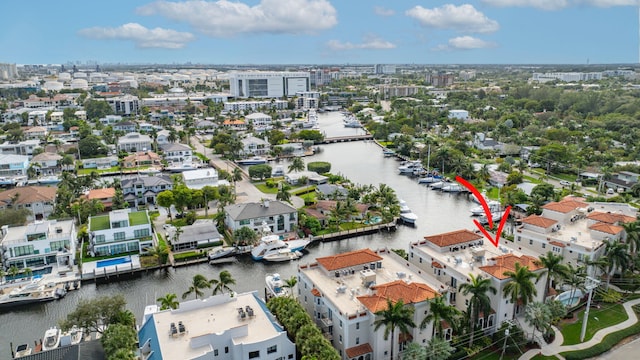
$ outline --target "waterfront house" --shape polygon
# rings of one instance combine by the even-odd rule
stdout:
[[[518,315],[524,313],[524,308],[518,304],[514,304],[504,297],[504,287],[509,281],[503,272],[515,270],[515,263],[519,263],[539,275],[544,274],[544,270],[538,263],[538,257],[535,252],[518,250],[511,246],[511,242],[504,240],[496,247],[489,243],[485,244],[483,235],[466,229],[425,236],[422,241],[410,243],[409,262],[420,268],[425,274],[445,284],[448,292],[448,301],[462,311],[467,311],[469,296],[465,297],[459,289],[461,284],[470,282],[470,275],[480,276],[491,279],[492,285],[497,291],[496,295],[490,294],[492,312],[481,317],[478,321],[478,326],[491,334],[503,321],[512,319],[514,314]],[[545,275],[542,275],[535,285],[537,293],[535,301],[542,301],[544,295]]]
[[[37,148],[41,147],[39,139],[33,139],[29,140],[26,140],[15,143],[7,142],[0,144],[0,155],[16,155],[25,156],[29,157],[33,155],[33,151]]]
[[[122,179],[122,185],[123,193],[126,201],[130,203],[130,205],[136,207],[140,205],[151,204],[155,204],[157,195],[164,190],[173,190],[173,181],[167,176],[139,176],[132,179]]]
[[[161,130],[157,132],[156,141],[156,142],[158,145],[171,143],[169,141],[170,131],[168,130]]]
[[[607,189],[612,189],[618,192],[626,192],[630,191],[633,186],[638,183],[639,177],[640,179],[640,174],[628,171],[621,171],[613,175],[611,179],[605,181],[605,185]]]
[[[136,132],[138,127],[136,123],[131,121],[122,121],[117,123],[112,126],[114,131],[121,131],[125,133],[126,134],[134,132]]]
[[[284,328],[279,324],[256,292],[240,293],[225,293],[207,298],[182,302],[177,309],[160,310],[157,305],[150,305],[145,308],[142,324],[138,332],[139,351],[142,359],[147,360],[204,359],[230,360],[235,359],[294,359],[296,355],[296,345],[290,341]]]
[[[269,227],[272,233],[279,234],[290,232],[297,226],[298,220],[298,216],[297,209],[283,202],[275,200],[276,201],[263,200],[262,202],[256,203],[249,203],[233,204],[229,205],[224,208],[225,216],[225,226],[232,232],[242,227],[248,227],[259,233],[265,224]]]
[[[119,138],[118,137],[117,146],[118,150],[128,152],[145,151],[153,149],[151,146],[152,142],[151,138],[147,135],[142,134],[135,132],[133,132]]]
[[[15,266],[19,269],[29,268],[34,271],[46,267],[56,266],[59,271],[71,270],[75,260],[77,235],[74,220],[57,221],[53,220],[31,222],[25,226],[12,227],[2,226],[1,233],[2,238],[1,243],[3,254],[2,263],[6,269]]]
[[[284,178],[287,183],[293,185],[297,185],[301,178],[306,178],[309,183],[319,185],[317,184],[322,184],[327,183],[328,177],[317,173],[312,171],[301,171],[297,172],[292,172],[285,174]]]
[[[193,150],[188,146],[184,144],[176,143],[164,143],[159,146],[162,151],[162,155],[164,159],[167,163],[187,164],[191,164],[193,161]]]
[[[338,201],[334,200],[318,200],[315,205],[315,209],[324,215],[331,216],[332,211],[336,209]],[[368,211],[369,205],[360,203],[355,204],[356,213],[350,215],[349,213],[350,219],[363,219]]]
[[[46,136],[48,132],[46,128],[41,126],[34,126],[24,131],[24,134],[27,139],[38,139],[38,140],[42,139]]]
[[[109,157],[85,159],[81,160],[83,165],[81,166],[85,169],[108,169],[112,167],[118,166],[118,158],[115,156],[109,156]]]
[[[321,184],[316,186],[316,190],[318,197],[323,199],[342,200],[346,199],[348,195],[348,190],[342,186],[337,185],[333,184]]]
[[[374,313],[387,308],[387,299],[394,303],[402,300],[405,305],[414,309],[413,322],[419,325],[428,312],[431,300],[444,295],[446,288],[443,284],[432,278],[425,277],[422,271],[396,254],[386,249],[375,251],[367,249],[353,251],[319,258],[314,262],[298,266],[298,292],[297,299],[320,328],[325,336],[339,353],[342,359],[382,359],[390,357],[391,343],[393,342],[394,355],[398,354],[410,340],[423,346],[429,341],[433,332],[433,324],[429,324],[425,329],[413,328],[407,333],[395,332],[395,338],[384,339],[384,331],[374,331],[374,321],[379,318]]]
[[[103,205],[105,211],[110,211],[113,204],[113,199],[116,192],[115,188],[111,187],[109,188],[93,189],[88,191],[83,197],[90,201],[92,200],[96,200],[100,201]]]
[[[118,115],[107,115],[104,117],[99,119],[99,123],[100,122],[104,125],[112,125],[118,123],[122,121],[122,116]]]
[[[198,249],[199,246],[212,246],[221,242],[222,238],[218,231],[214,222],[210,220],[197,220],[194,224],[181,227],[181,231],[176,234],[168,234],[167,239],[170,243],[174,252]]]
[[[89,218],[88,228],[90,233],[89,251],[92,256],[99,256],[112,255],[131,252],[142,253],[148,248],[153,246],[152,227],[147,211],[131,211],[131,209],[121,209],[119,210],[114,210],[105,215],[94,216]]]
[[[0,210],[25,208],[31,211],[27,217],[27,221],[40,220],[46,219],[54,210],[57,187],[31,186],[26,186],[24,187],[18,187],[0,192]]]
[[[272,129],[272,117],[269,115],[260,112],[256,112],[245,116],[245,120],[249,122],[253,127],[255,131],[263,131]]]
[[[190,170],[182,172],[182,176],[185,184],[188,188],[193,189],[201,189],[206,186],[216,187],[222,185],[230,185],[227,180],[218,180],[218,172],[213,168],[201,168],[203,169]]]
[[[153,166],[158,166],[158,167],[162,165],[161,158],[159,155],[151,151],[140,151],[133,154],[127,156],[123,158],[122,163],[124,168],[146,167]]]
[[[223,121],[222,127],[233,131],[245,131],[247,128],[245,121],[237,119],[227,119]]]
[[[253,155],[265,155],[269,153],[270,149],[270,144],[263,139],[251,136],[249,136],[240,140],[243,146],[242,150],[240,151],[240,155],[248,156]]]

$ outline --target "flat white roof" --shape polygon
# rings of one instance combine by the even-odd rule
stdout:
[[[163,311],[153,314],[157,335],[163,358],[168,359],[191,359],[202,355],[212,349],[218,339],[225,338],[224,332],[246,326],[246,335],[232,338],[234,343],[243,343],[247,344],[260,342],[276,337],[280,332],[272,322],[258,301],[255,293],[234,294],[234,298],[225,293],[202,300],[200,299],[181,303],[179,309]],[[171,322],[177,326],[180,321],[184,324],[186,331],[184,335],[171,336],[170,331]],[[238,311],[239,307],[245,309],[248,305],[253,310],[254,316],[241,319]],[[210,336],[211,342],[204,346],[191,347],[197,343],[202,343],[200,339],[192,340],[204,336]]]

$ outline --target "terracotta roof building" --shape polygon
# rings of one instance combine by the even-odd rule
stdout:
[[[0,210],[11,208],[18,208],[16,209],[26,208],[30,210],[32,215],[27,218],[28,221],[46,219],[52,213],[54,208],[57,189],[56,187],[30,186],[18,187],[0,192]]]

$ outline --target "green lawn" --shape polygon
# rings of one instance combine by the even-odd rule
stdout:
[[[94,231],[105,230],[110,228],[109,220],[109,216],[107,215],[104,215],[100,216],[95,216],[90,218],[90,231]]]
[[[259,184],[255,184],[256,188],[262,192],[262,193],[271,194],[277,194],[278,190],[278,188],[276,187],[268,187],[265,183],[261,183]]]
[[[589,318],[584,341],[589,341],[598,330],[620,323],[628,319],[628,317],[622,305],[618,304],[603,304],[601,309],[592,308],[589,313]],[[580,336],[582,325],[582,321],[584,314],[584,309],[578,313],[578,318],[579,320],[572,324],[565,324],[561,329],[564,339],[563,345],[571,345],[580,343]]]
[[[532,358],[534,360],[556,360],[559,359],[555,356],[551,356],[537,355]]]
[[[149,223],[149,219],[147,215],[146,211],[139,211],[137,212],[133,212],[129,213],[129,218],[130,226],[140,225],[147,224]]]

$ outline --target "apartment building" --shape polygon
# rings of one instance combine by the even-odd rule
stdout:
[[[258,100],[254,101],[244,101],[224,102],[224,111],[231,112],[238,112],[248,110],[253,112],[258,110],[267,109],[284,110],[288,109],[289,103],[285,100],[279,100],[261,101]]]
[[[315,321],[343,359],[384,359],[389,357],[392,343],[395,355],[406,346],[407,339],[424,346],[433,334],[432,323],[426,329],[414,328],[407,334],[395,333],[395,338],[384,339],[384,330],[375,331],[373,324],[378,317],[374,313],[387,308],[387,300],[395,302],[402,300],[406,305],[414,308],[414,323],[420,324],[428,312],[431,300],[446,293],[446,286],[433,278],[424,277],[424,271],[387,249],[374,251],[370,249],[361,249],[331,256],[317,258],[315,262],[299,266],[298,271],[298,300]]]
[[[142,324],[138,332],[141,360],[205,359],[231,360],[236,359],[256,359],[275,360],[294,359],[296,355],[296,346],[287,338],[287,333],[267,308],[256,292],[240,293],[226,293],[203,299],[181,302],[178,309],[160,310],[157,305],[146,306]]]
[[[130,116],[139,114],[139,110],[140,106],[138,97],[130,95],[125,95],[123,96],[107,98],[106,100],[107,102],[113,110],[115,114]]]
[[[1,231],[2,240],[0,242],[3,254],[2,263],[6,269],[14,266],[20,269],[29,268],[33,271],[47,267],[55,266],[61,269],[73,267],[75,261],[77,233],[73,220],[58,221],[57,220],[33,222],[25,226],[12,227],[2,226]]]
[[[246,72],[233,72],[229,74],[230,90],[231,96],[238,98],[280,98],[284,96],[293,96],[298,92],[310,91],[310,74],[307,72],[288,72],[266,71],[248,71]]]
[[[99,256],[112,255],[131,252],[143,253],[148,248],[153,246],[152,227],[147,211],[131,211],[131,209],[122,209],[120,210],[114,210],[105,215],[94,216],[89,218],[89,223],[90,239],[89,250],[92,256]]]
[[[491,279],[493,287],[498,291],[496,295],[490,294],[492,311],[488,314],[483,314],[478,321],[478,326],[489,334],[504,321],[523,313],[524,308],[505,299],[503,290],[508,281],[508,277],[503,274],[507,271],[514,271],[516,262],[523,266],[528,266],[530,270],[540,274],[545,272],[537,262],[539,257],[533,252],[527,252],[519,251],[510,246],[510,242],[502,240],[497,248],[490,243],[485,244],[484,236],[480,234],[466,229],[444,233],[425,236],[423,240],[410,243],[409,262],[421,269],[423,273],[445,284],[448,294],[449,303],[456,306],[459,310],[467,310],[470,296],[465,297],[459,289],[461,284],[470,282],[470,275]],[[542,275],[536,284],[537,296],[535,300],[539,302],[543,300],[546,275]]]

